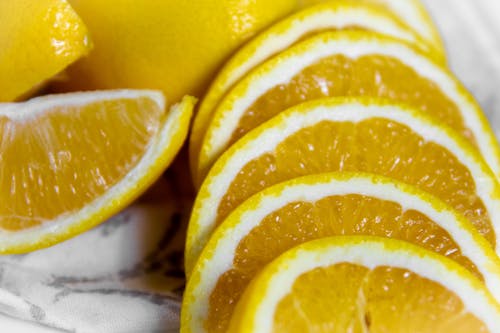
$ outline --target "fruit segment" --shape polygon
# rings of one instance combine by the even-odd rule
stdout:
[[[144,191],[167,167],[182,145],[187,132],[194,99],[188,98],[168,111],[162,94],[154,91],[141,91],[122,90],[45,96],[22,103],[0,105],[0,128],[3,134],[0,140],[2,169],[0,175],[0,229],[0,252],[22,252],[41,246],[46,246],[100,223],[124,207]]]

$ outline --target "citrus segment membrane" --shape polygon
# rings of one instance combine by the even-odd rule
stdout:
[[[22,252],[37,246],[45,246],[103,221],[137,197],[163,172],[180,148],[187,132],[194,102],[193,98],[187,98],[167,111],[163,94],[153,91],[119,90],[46,96],[15,104],[4,104],[0,106],[0,127],[3,133],[0,142],[2,148],[0,180],[0,217],[0,252]]]

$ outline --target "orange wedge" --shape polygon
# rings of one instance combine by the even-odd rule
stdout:
[[[287,108],[308,100],[331,96],[371,96],[391,99],[392,101],[409,104],[428,113],[437,120],[455,129],[478,148],[496,175],[500,175],[500,148],[484,114],[473,98],[457,80],[446,70],[404,42],[368,32],[339,31],[323,33],[302,42],[273,58],[257,68],[237,84],[224,98],[217,107],[204,137],[198,161],[198,174],[197,183],[199,184],[217,158],[234,142],[250,130]]]
[[[500,232],[500,188],[495,177],[482,158],[467,141],[445,126],[434,122],[420,112],[404,106],[369,98],[341,99],[334,98],[305,103],[282,113],[249,133],[230,148],[214,165],[198,193],[189,225],[186,248],[186,261],[196,260],[214,229],[240,204],[254,194],[272,185],[301,176],[318,173],[339,171],[368,172],[387,176],[415,186],[436,196],[469,219],[486,239],[497,249],[497,238]]]
[[[210,332],[224,331],[227,327],[236,303],[249,283],[261,269],[287,250],[310,240],[339,235],[363,235],[385,237],[406,241],[448,257],[466,268],[483,281],[496,299],[500,300],[500,266],[498,258],[484,238],[479,235],[470,222],[436,198],[411,186],[386,178],[369,174],[336,173],[332,174],[316,174],[296,179],[270,187],[252,197],[236,208],[214,233],[201,255],[193,272],[191,262],[186,262],[186,272],[191,276],[185,292],[182,313],[183,323],[186,327],[186,332],[199,332],[202,325]]]
[[[231,322],[230,332],[255,333],[280,332],[437,332],[443,333],[500,332],[500,307],[477,279],[457,264],[443,257],[403,242],[386,239],[355,237],[321,239],[305,244],[288,252],[266,267],[246,291]]]
[[[230,88],[253,69],[261,63],[305,38],[323,31],[353,28],[377,32],[385,35],[404,40],[430,53],[437,59],[441,59],[439,52],[432,52],[427,44],[389,12],[372,3],[345,1],[329,1],[303,10],[290,16],[263,32],[246,44],[226,63],[212,83],[201,103],[196,115],[190,135],[190,161],[193,171],[196,171],[196,165],[203,138],[215,108],[220,101]]]
[[[46,96],[15,104],[0,104],[0,128],[3,134],[0,140],[2,153],[0,157],[0,253],[17,253],[29,251],[54,244],[95,226],[123,208],[137,197],[155,181],[168,166],[182,145],[186,137],[195,99],[187,97],[168,111],[162,93],[151,91],[119,90]]]

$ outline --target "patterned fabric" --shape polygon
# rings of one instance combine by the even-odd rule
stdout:
[[[136,203],[97,228],[57,246],[26,255],[0,257],[0,325],[2,332],[41,332],[58,330],[76,332],[177,332],[179,328],[179,312],[184,279],[182,265],[184,237],[192,196],[186,185],[188,177],[186,168],[178,161],[152,189]],[[434,17],[444,37],[452,69],[480,101],[500,138],[500,20],[496,17],[500,11],[500,2],[496,0],[426,0],[426,4]]]

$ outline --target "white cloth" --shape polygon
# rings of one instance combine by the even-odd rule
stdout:
[[[46,332],[50,326],[65,331],[88,332],[177,332],[179,328],[179,311],[183,284],[182,259],[182,247],[189,203],[185,201],[186,194],[179,187],[162,180],[154,190],[166,199],[160,202],[144,199],[93,230],[52,248],[25,255],[0,257],[0,331],[12,333],[21,332]],[[500,138],[500,21],[497,17],[500,13],[500,2],[496,0],[425,0],[426,4],[434,17],[444,37],[452,69],[479,100]],[[179,175],[170,175],[170,179],[178,180]]]

